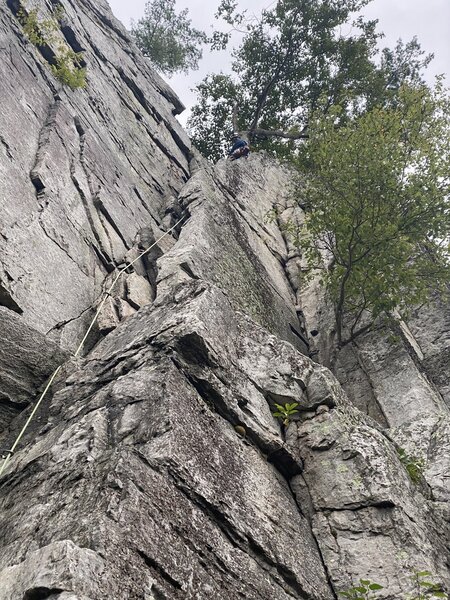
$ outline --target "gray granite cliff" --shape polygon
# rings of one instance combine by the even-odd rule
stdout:
[[[179,100],[140,54],[104,0],[62,0],[64,15],[60,34],[73,49],[83,49],[88,69],[87,88],[73,91],[62,87],[52,75],[44,55],[26,39],[17,17],[18,1],[8,0],[0,6],[0,190],[0,448],[10,448],[51,372],[62,363],[61,371],[0,479],[0,600],[293,600],[331,600],[363,578],[383,585],[379,599],[406,600],[413,593],[412,572],[431,571],[434,581],[450,585],[448,557],[450,512],[449,309],[438,304],[421,308],[393,340],[389,332],[377,330],[339,353],[334,345],[332,313],[317,282],[302,284],[303,262],[284,232],[283,222],[304,218],[301,209],[292,207],[292,172],[263,153],[213,166],[200,158],[174,116],[183,109]],[[126,270],[105,303],[80,359],[72,356],[116,274],[156,242],[151,252]],[[275,403],[298,402],[300,411],[286,429],[272,415]],[[400,448],[424,461],[423,473],[413,482],[397,454]],[[265,218],[274,205],[279,208],[277,221]]]

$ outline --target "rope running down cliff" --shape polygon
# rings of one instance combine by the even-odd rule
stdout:
[[[184,215],[167,231],[147,249],[125,267],[119,271],[108,290],[104,293],[104,297],[97,310],[95,315],[90,324],[83,338],[73,356],[78,357],[89,335],[97,320],[104,305],[120,277],[125,271],[149,252],[162,240],[174,230],[185,219],[186,215]],[[10,459],[28,428],[40,406],[47,394],[51,386],[62,368],[63,364],[60,364],[56,369],[51,376],[45,388],[19,434],[10,449],[3,452],[7,455],[3,459],[3,463],[0,468],[0,476],[2,475]]]

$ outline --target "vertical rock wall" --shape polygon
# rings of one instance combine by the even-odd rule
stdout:
[[[189,175],[190,143],[173,115],[183,109],[180,102],[137,51],[122,26],[114,19],[106,3],[83,0],[62,3],[64,10],[59,38],[71,47],[83,50],[88,69],[87,88],[73,91],[54,80],[48,63],[41,53],[26,37],[16,15],[20,3],[9,0],[0,9],[1,62],[0,114],[2,201],[0,209],[0,302],[23,315],[29,325],[71,347],[79,337],[90,315],[86,315],[99,293],[106,275],[124,262],[141,228],[150,226],[158,233],[163,216]],[[41,18],[50,18],[53,3],[39,2]]]
[[[0,447],[10,447],[30,409],[26,407],[54,365],[65,361],[64,368],[0,480],[0,600],[175,599],[328,600],[363,578],[383,584],[379,598],[405,600],[412,591],[411,570],[430,570],[437,582],[449,583],[446,551],[448,439],[444,382],[433,381],[423,364],[427,358],[436,370],[447,340],[435,318],[433,344],[426,346],[420,316],[410,328],[424,356],[422,363],[411,343],[392,346],[378,334],[333,363],[332,322],[320,289],[301,286],[301,256],[283,233],[283,219],[302,219],[301,211],[292,209],[291,172],[263,154],[213,167],[194,155],[172,113],[182,110],[178,100],[142,59],[105,4],[64,1],[65,18],[61,36],[84,49],[88,69],[88,89],[73,92],[58,88],[39,52],[22,35],[13,0],[1,7],[3,104],[1,135],[0,324],[6,340],[0,353]],[[184,215],[184,221],[145,258],[127,269],[106,303],[84,359],[70,359],[103,291],[118,272]],[[399,459],[398,446],[426,457],[424,476],[414,484]],[[298,402],[299,413],[287,428],[271,416],[277,403]],[[348,393],[318,359],[332,366]],[[280,208],[278,220],[266,219],[273,206]],[[312,341],[320,352],[313,361],[308,355]]]
[[[395,446],[397,455],[403,455],[404,466],[413,470],[418,466],[418,475],[413,487],[416,502],[424,511],[420,517],[410,515],[414,526],[409,535],[413,539],[417,534],[416,523],[424,521],[435,527],[441,538],[441,572],[448,570],[450,541],[449,522],[450,481],[448,475],[450,464],[450,421],[448,391],[450,377],[448,357],[449,350],[448,329],[449,307],[439,298],[432,299],[429,304],[418,308],[413,314],[407,324],[401,321],[392,329],[381,325],[340,350],[335,346],[332,309],[316,281],[301,291],[301,300],[308,326],[319,331],[313,342],[317,359],[331,367],[347,393],[352,404],[379,423],[381,430]],[[398,560],[410,573],[413,552],[403,540],[391,556],[390,567]],[[381,527],[372,520],[359,522],[358,528],[364,527],[363,538],[384,535],[386,530],[395,530],[398,526],[386,523]],[[343,544],[336,553],[339,557],[349,552]],[[426,568],[437,575],[438,570]],[[340,516],[339,528],[343,520]],[[430,557],[433,549],[428,550]]]
[[[176,196],[189,176],[190,143],[174,116],[183,109],[179,100],[142,57],[119,22],[115,20],[106,3],[83,1],[61,3],[64,9],[59,40],[78,50],[82,49],[88,69],[87,88],[73,91],[56,81],[44,56],[25,36],[17,15],[20,4],[14,0],[9,0],[0,6],[0,78],[0,169],[1,191],[0,216],[0,305],[21,315],[21,320],[35,330],[36,344],[42,344],[41,334],[72,351],[83,335],[109,274],[132,258],[140,246],[148,244],[169,226],[176,207]],[[152,264],[142,264],[137,277],[122,285],[100,319],[100,330],[108,330],[151,297]],[[4,391],[0,403],[9,405],[12,416],[28,398],[23,394],[19,401]],[[39,2],[41,19],[50,18],[55,3]],[[0,360],[9,369],[8,356],[4,352]],[[47,372],[44,366],[33,373]],[[7,327],[0,315],[1,329]]]

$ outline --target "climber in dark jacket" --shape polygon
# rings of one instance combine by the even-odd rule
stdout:
[[[248,145],[247,141],[243,140],[238,134],[233,134],[232,139],[233,144],[231,148],[228,153],[230,160],[235,160],[243,156],[248,156],[250,149]]]

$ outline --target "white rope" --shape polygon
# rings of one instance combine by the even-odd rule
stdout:
[[[132,261],[125,267],[119,271],[108,290],[104,293],[104,297],[97,310],[95,315],[90,324],[83,338],[73,356],[76,357],[80,354],[86,341],[96,322],[106,301],[110,296],[113,289],[122,274],[130,267],[144,256],[158,244],[163,239],[168,235],[182,222],[185,217],[183,216],[167,231],[148,248]],[[62,363],[56,369],[51,376],[45,388],[10,450],[4,450],[3,463],[0,468],[0,477],[3,473],[5,468],[25,433],[58,374],[62,368]]]

